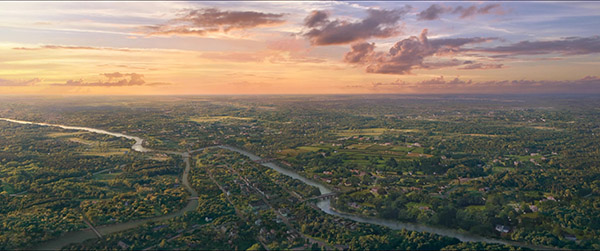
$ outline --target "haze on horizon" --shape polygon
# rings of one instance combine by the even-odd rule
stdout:
[[[284,2],[178,2],[0,2],[0,94],[43,94],[88,95],[139,94],[152,95],[173,94],[294,94],[433,93],[600,93],[600,33],[600,2],[341,2],[337,1],[299,2]]]

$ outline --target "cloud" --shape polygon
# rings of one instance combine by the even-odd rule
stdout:
[[[440,15],[452,10],[452,8],[443,6],[438,4],[433,4],[425,10],[417,14],[417,19],[420,20],[435,20],[440,18]]]
[[[414,82],[408,82],[401,80],[397,80],[393,82],[380,82],[372,83],[368,88],[372,90],[381,91],[408,90],[407,89],[422,91],[431,91],[435,93],[446,93],[450,92],[455,93],[600,93],[600,77],[596,76],[587,76],[581,79],[557,81],[545,80],[536,81],[534,80],[508,80],[486,81],[477,82],[470,80],[464,80],[457,77],[451,79],[447,79],[442,76],[432,79]]]
[[[348,63],[359,64],[367,64],[366,71],[370,73],[397,74],[409,74],[413,69],[420,68],[430,69],[462,65],[462,62],[454,59],[450,61],[425,62],[426,58],[436,55],[450,55],[460,52],[461,47],[468,44],[481,43],[496,39],[494,38],[483,38],[479,37],[469,38],[456,38],[429,40],[427,37],[427,29],[424,29],[419,37],[413,36],[398,42],[389,49],[388,53],[374,52],[375,44],[361,43],[351,46],[351,51],[345,54],[344,61]]]
[[[346,44],[375,37],[380,38],[392,37],[401,33],[398,23],[400,20],[412,7],[406,5],[404,8],[389,10],[368,9],[366,18],[357,22],[353,22],[337,19],[333,20],[329,19],[329,14],[323,11],[313,11],[305,19],[304,26],[311,29],[302,35],[308,38],[313,45],[323,45]]]
[[[40,78],[35,78],[27,80],[19,80],[1,79],[0,77],[0,87],[5,86],[32,86],[42,81]]]
[[[147,83],[144,79],[144,75],[135,73],[125,73],[115,72],[113,73],[105,73],[99,74],[105,78],[105,80],[93,81],[84,81],[83,79],[75,80],[68,80],[62,84],[57,83],[52,85],[59,86],[66,86],[89,87],[94,86],[107,87],[130,86],[143,86],[141,85],[149,86],[164,85],[168,85],[171,83],[157,82]]]
[[[330,22],[328,18],[329,18],[329,14],[327,12],[323,11],[312,11],[310,15],[305,18],[305,26],[312,28],[323,25]]]
[[[376,44],[372,43],[362,42],[363,43],[359,43],[351,45],[351,51],[345,54],[344,59],[345,62],[350,63],[361,63],[368,62],[372,61],[375,56],[376,58],[376,53],[374,53],[375,45]]]
[[[462,70],[482,69],[499,69],[504,67],[503,64],[492,64],[476,63],[468,62],[470,63],[465,63],[465,66],[457,69]]]
[[[434,4],[417,14],[417,19],[420,20],[427,20],[427,21],[440,19],[441,15],[448,13],[461,15],[460,16],[461,19],[472,17],[476,15],[494,14],[499,15],[506,13],[503,9],[500,4],[489,4],[481,6],[472,5],[468,7],[458,6],[454,8],[450,7],[446,7],[442,5],[438,4]]]
[[[250,11],[224,11],[214,8],[204,8],[206,9],[185,10],[180,17],[171,20],[164,24],[144,27],[146,35],[188,35],[203,36],[212,33],[226,33],[233,30],[241,30],[265,26],[270,26],[282,24],[286,21],[282,19],[284,14],[265,13]]]
[[[465,18],[472,17],[476,15],[491,14],[495,14],[499,15],[504,13],[504,12],[501,7],[500,4],[487,4],[489,5],[485,5],[478,8],[477,6],[473,5],[469,7],[457,6],[453,11],[454,14],[460,14],[460,18],[464,19]]]
[[[490,48],[478,48],[470,50],[471,51],[490,53],[501,54],[498,56],[509,55],[528,55],[551,54],[574,55],[582,55],[587,54],[600,53],[600,36],[593,36],[591,37],[569,37],[557,40],[541,41],[523,41],[509,45]]]
[[[12,49],[15,50],[31,50],[31,51],[47,49],[52,50],[58,50],[62,49],[69,50],[102,50],[119,51],[128,52],[133,51],[135,50],[121,48],[101,47],[79,46],[73,46],[53,45],[42,45],[44,46],[36,47],[16,47]]]

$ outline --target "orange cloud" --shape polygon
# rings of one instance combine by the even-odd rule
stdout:
[[[285,14],[264,13],[252,11],[224,11],[214,8],[206,8],[208,9],[187,10],[181,17],[173,19],[164,24],[144,27],[145,33],[150,36],[155,35],[188,35],[203,36],[208,34],[221,32],[226,33],[233,30],[243,30],[263,26],[267,26],[283,24],[286,21],[282,19]]]
[[[135,73],[125,73],[116,72],[112,73],[104,73],[100,75],[105,77],[108,80],[93,81],[91,82],[87,81],[87,82],[82,79],[76,80],[68,80],[63,84],[52,84],[58,86],[69,86],[84,87],[97,86],[106,87],[129,86],[134,86],[149,85],[153,86],[158,85],[167,85],[170,83],[157,82],[147,83],[144,79],[144,75]]]
[[[0,86],[32,86],[42,81],[40,78],[32,78],[34,79],[24,80],[16,80],[4,79],[0,79]]]
[[[136,51],[136,50],[121,48],[102,47],[80,46],[74,46],[52,45],[42,45],[44,46],[36,47],[16,47],[12,49],[15,50],[41,50],[45,49],[54,50],[58,50],[62,49],[67,50],[101,50],[118,51],[127,52]]]
[[[596,76],[587,76],[581,79],[560,81],[543,80],[539,81],[531,80],[507,80],[485,81],[476,82],[471,80],[464,80],[457,77],[453,79],[448,80],[441,76],[440,77],[416,82],[409,82],[398,80],[391,82],[378,82],[374,83],[366,87],[372,90],[392,92],[395,90],[404,90],[408,89],[421,90],[428,90],[434,93],[600,93],[600,77]],[[351,86],[355,88],[360,86]]]

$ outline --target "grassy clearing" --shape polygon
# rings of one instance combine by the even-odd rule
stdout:
[[[507,171],[511,172],[515,170],[515,168],[513,167],[504,167],[494,166],[492,169],[493,172],[495,173],[499,173]]]
[[[361,129],[343,130],[336,132],[337,137],[338,136],[346,137],[355,136],[378,136],[382,134],[387,131],[389,130],[385,128],[369,128],[367,129]]]
[[[548,130],[559,131],[563,131],[563,129],[561,129],[553,127],[537,126],[533,126],[532,128],[540,130]]]
[[[412,152],[410,153],[408,153],[407,156],[410,157],[426,157],[428,158],[433,156],[434,155],[420,153]]]
[[[322,149],[323,149],[323,148],[315,146],[301,146],[296,149],[301,150],[303,150],[307,152],[310,151],[318,151]]]
[[[127,148],[110,148],[106,151],[98,150],[92,150],[80,153],[83,155],[90,156],[97,156],[106,157],[114,155],[124,155],[126,151],[127,152],[131,151],[131,149]]]
[[[197,123],[215,122],[219,122],[229,120],[252,120],[255,118],[245,117],[225,116],[206,116],[204,117],[193,117],[189,118],[190,121],[199,122]]]
[[[346,147],[348,148],[346,149],[359,149],[363,150],[366,149],[372,145],[370,144],[354,144]]]
[[[476,137],[499,137],[499,135],[483,134],[463,134],[461,135]]]
[[[120,173],[120,171],[112,171],[112,173],[107,172],[95,175],[93,177],[94,180],[112,180],[116,178]]]
[[[57,132],[53,133],[48,133],[47,136],[53,138],[65,137],[69,137],[78,136],[82,134],[87,134],[87,132]]]
[[[381,145],[375,144],[373,144],[367,148],[366,149],[374,151],[385,151],[390,150],[393,148],[390,146]]]
[[[92,141],[79,138],[69,138],[68,140],[72,142],[83,144],[90,146],[94,145],[98,145],[98,141]]]

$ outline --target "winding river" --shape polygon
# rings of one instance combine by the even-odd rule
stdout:
[[[378,225],[388,227],[395,230],[405,229],[414,231],[435,233],[439,235],[457,238],[462,241],[473,241],[504,244],[527,247],[536,250],[546,250],[557,249],[551,247],[531,245],[523,243],[489,238],[463,232],[457,230],[414,223],[407,223],[370,217],[354,215],[340,212],[331,207],[331,202],[329,199],[318,202],[317,205],[322,211],[328,214],[358,222]],[[186,166],[182,178],[182,182],[184,186],[190,193],[192,198],[184,208],[177,212],[157,217],[95,227],[103,235],[121,231],[137,227],[145,223],[166,220],[182,215],[186,212],[194,210],[198,205],[197,197],[198,193],[189,185],[188,176],[190,168],[189,158],[191,153],[200,151],[202,149],[197,149],[189,152],[179,153],[181,152],[159,151],[165,153],[181,155]],[[150,152],[154,150],[143,147],[143,139],[138,137],[93,128],[61,125],[57,124],[40,123],[10,119],[4,118],[0,118],[2,120],[15,123],[57,127],[70,130],[80,130],[109,135],[135,140],[132,149],[139,152]],[[43,243],[33,248],[40,249],[58,249],[72,243],[80,243],[86,240],[95,238],[97,237],[91,229],[79,230],[81,231],[70,232],[57,239]],[[301,181],[306,184],[318,188],[321,194],[331,193],[332,190],[320,183],[305,177],[291,170],[279,166],[271,162],[261,164],[282,174]],[[260,160],[260,157],[252,153],[235,147],[222,145],[217,147],[239,153],[253,160]]]

